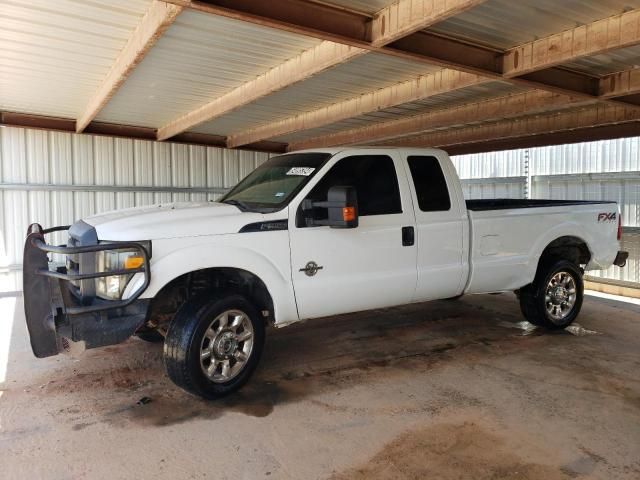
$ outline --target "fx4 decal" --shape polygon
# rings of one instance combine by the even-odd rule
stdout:
[[[613,212],[615,213],[600,213],[598,216],[598,221],[599,223],[604,222],[615,222],[617,219],[617,213]]]

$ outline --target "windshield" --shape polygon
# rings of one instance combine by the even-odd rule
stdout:
[[[253,171],[220,200],[223,203],[235,205],[242,210],[268,212],[280,210],[297,194],[331,156],[329,153],[302,153],[277,156],[272,158]]]

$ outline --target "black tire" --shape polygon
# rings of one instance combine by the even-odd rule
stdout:
[[[253,304],[241,295],[233,294],[217,299],[208,294],[189,301],[179,309],[170,325],[165,339],[163,356],[166,371],[170,379],[177,385],[188,392],[209,399],[215,399],[229,394],[241,388],[248,380],[257,366],[263,349],[265,334],[264,321]],[[235,376],[226,382],[215,382],[206,375],[200,359],[200,355],[206,333],[212,321],[225,312],[231,310],[243,312],[250,322],[253,330],[253,346],[243,366]]]
[[[164,337],[161,333],[156,330],[146,330],[135,333],[137,337],[146,342],[153,343],[160,343],[164,341]]]
[[[556,258],[551,258],[542,261],[533,283],[521,289],[519,295],[521,310],[527,321],[535,325],[555,330],[567,328],[576,319],[580,312],[582,306],[584,293],[584,285],[581,268],[570,261]],[[546,298],[547,290],[553,278],[560,273],[565,273],[572,278],[575,285],[575,299],[573,304],[567,312],[562,314],[562,318],[554,318],[552,312],[548,311]],[[562,302],[554,297],[548,307],[553,308],[555,302]]]

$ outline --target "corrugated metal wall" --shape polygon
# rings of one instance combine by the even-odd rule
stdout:
[[[216,199],[224,189],[232,186],[270,156],[264,153],[89,135],[84,135],[7,127],[1,127],[0,135],[0,267],[11,267],[21,263],[23,241],[29,223],[38,222],[44,226],[65,225],[92,214],[110,210],[173,201],[203,201]],[[61,237],[55,241],[64,242]]]
[[[487,181],[487,179],[479,179],[482,181],[462,180],[462,185],[465,198],[470,199],[507,198],[525,198],[526,181],[526,177],[508,177],[506,178],[500,178],[500,181]]]
[[[27,226],[34,221],[48,226],[69,224],[80,218],[108,210],[173,201],[203,201],[216,199],[224,189],[229,188],[268,158],[269,154],[215,148],[96,136],[2,127],[0,133],[0,267],[14,267],[21,263],[23,241]],[[625,228],[623,246],[633,254],[625,270],[614,267],[600,276],[606,279],[640,286],[640,138],[453,157],[453,161],[462,179],[466,198],[524,198],[529,187],[531,198],[614,200],[621,204]],[[61,236],[54,241],[63,243]]]
[[[476,154],[451,157],[461,179],[476,179],[502,177],[517,177],[524,176],[526,173],[524,169],[523,158],[525,150],[510,150],[512,151],[499,152],[484,154]]]
[[[640,137],[615,140],[517,150],[502,152],[459,156],[452,159],[462,179],[464,192],[467,198],[525,198],[528,188],[530,198],[589,200],[609,200],[618,202],[621,207],[624,229],[623,248],[631,253],[630,260],[624,269],[613,267],[605,272],[595,272],[590,275],[615,282],[640,287]]]

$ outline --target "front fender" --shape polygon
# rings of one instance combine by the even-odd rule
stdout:
[[[141,298],[154,298],[162,288],[178,277],[194,271],[210,268],[235,268],[245,270],[259,277],[266,286],[273,301],[276,324],[290,323],[298,320],[298,316],[291,279],[289,246],[287,232],[267,232],[247,233],[212,237],[209,241],[197,239],[192,245],[180,246],[163,255],[161,244],[157,248],[154,241],[154,256],[151,263],[151,282]],[[127,287],[125,297],[138,288],[138,284],[142,281],[142,274],[137,274]],[[245,244],[261,245],[261,253]]]

